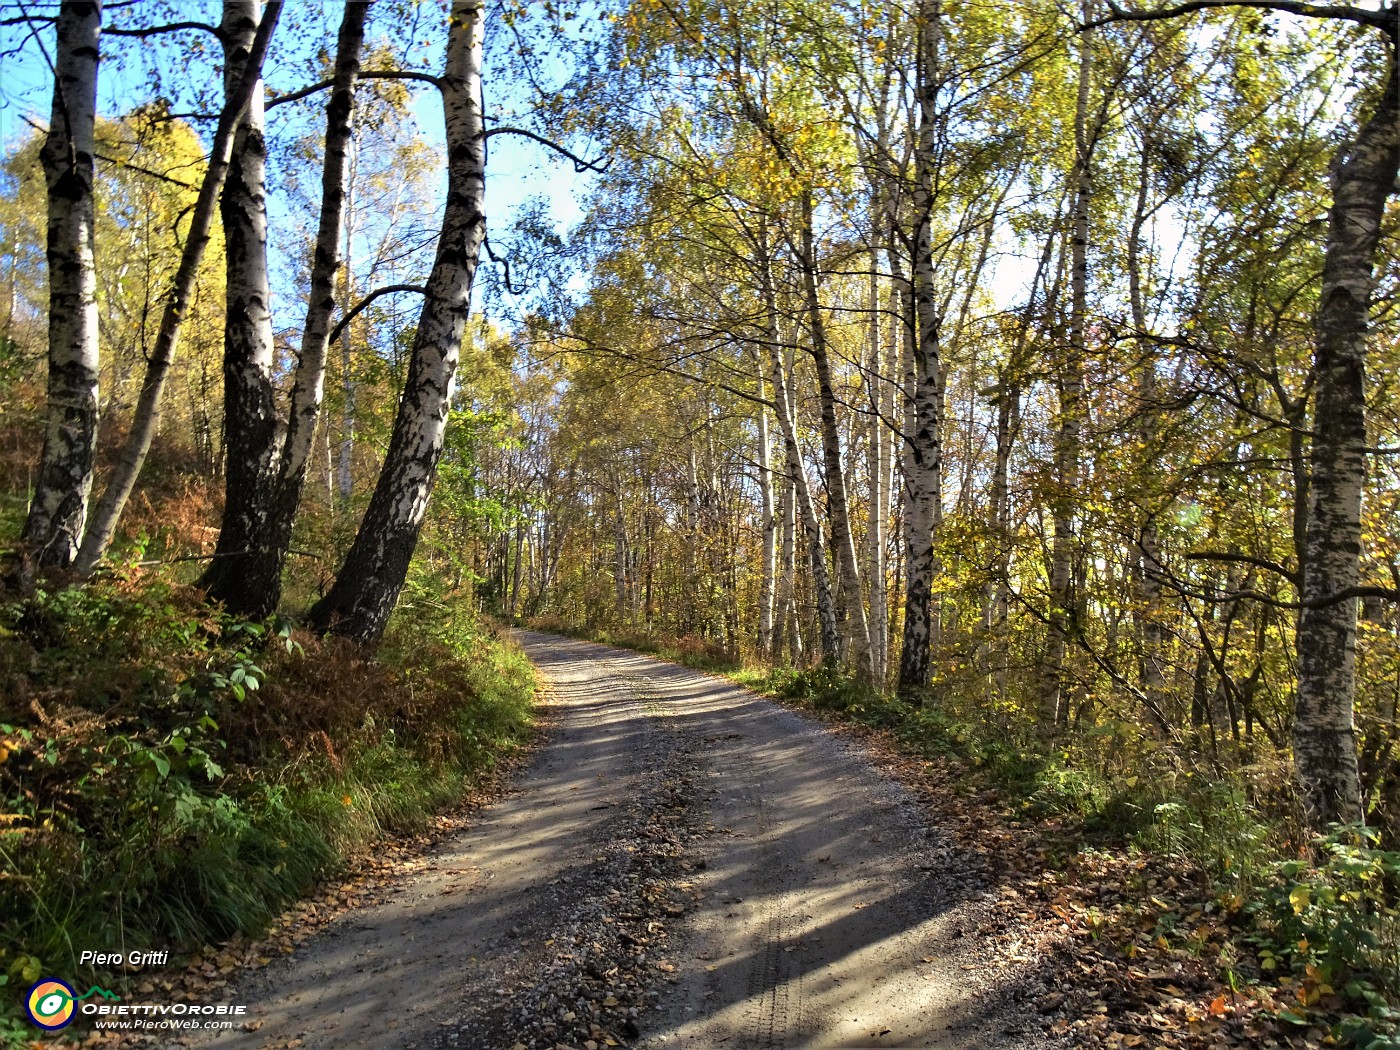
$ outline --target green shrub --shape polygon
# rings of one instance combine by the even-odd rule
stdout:
[[[1340,826],[1315,842],[1314,857],[1277,861],[1244,910],[1254,923],[1250,938],[1256,944],[1263,969],[1290,972],[1299,983],[1299,1002],[1304,1008],[1323,996],[1339,992],[1366,1014],[1364,1026],[1351,1025],[1354,1036],[1367,1031],[1375,1037],[1394,1032],[1393,1024],[1400,1016],[1386,1004],[1400,998],[1400,852],[1378,849],[1379,835],[1374,829],[1358,826]]]
[[[296,636],[285,623],[251,624],[223,619],[204,605],[201,595],[154,577],[132,575],[7,603],[0,608],[0,972],[18,981],[31,971],[64,972],[82,947],[120,942],[130,950],[190,946],[255,932],[337,866],[344,856],[387,833],[420,826],[529,733],[534,677],[524,656],[451,602],[410,601],[395,615],[378,660],[339,641]]]

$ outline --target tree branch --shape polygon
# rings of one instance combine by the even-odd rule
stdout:
[[[1110,15],[1077,26],[1077,32],[1083,32],[1117,22],[1166,20],[1197,11],[1233,7],[1242,7],[1277,11],[1315,18],[1347,20],[1380,29],[1392,37],[1396,36],[1395,17],[1393,12],[1365,10],[1347,6],[1321,5],[1283,0],[1190,0],[1174,7],[1150,11],[1126,10],[1109,0]]]
[[[137,567],[142,567],[198,561],[210,561],[230,557],[259,553],[255,550],[244,550],[217,553],[186,555],[163,559],[151,559],[138,561],[134,563]],[[288,549],[287,554],[310,558],[316,560],[322,560],[323,555],[309,551],[297,549]]]
[[[1299,587],[1299,574],[1278,563],[1265,559],[1243,554],[1204,551],[1185,552],[1184,557],[1193,560],[1218,561],[1251,565],[1280,575],[1295,587]]]
[[[484,235],[482,244],[488,258],[494,263],[502,267],[507,292],[513,295],[521,295],[521,290],[515,288],[511,276],[509,258],[499,257],[494,253],[488,237]]]
[[[103,35],[134,37],[139,37],[143,38],[166,33],[190,30],[202,31],[209,33],[222,42],[224,38],[222,31],[218,27],[204,23],[193,21],[184,21],[149,27],[128,29],[112,27],[103,29]]]
[[[423,286],[407,284],[396,284],[382,287],[373,291],[363,298],[350,310],[344,315],[331,331],[327,339],[327,344],[333,344],[339,337],[347,326],[365,309],[377,299],[385,295],[403,292],[412,292],[420,294],[426,294],[426,290]]]
[[[158,180],[164,181],[189,190],[198,191],[199,185],[187,182],[128,161],[95,151],[94,156],[99,160],[117,167],[125,168]]]
[[[576,174],[586,171],[605,172],[612,162],[612,157],[604,162],[584,160],[560,145],[542,136],[523,128],[502,126],[490,129],[484,133],[483,138],[488,139],[494,135],[505,134],[517,135],[531,139],[545,146],[572,161]]]
[[[429,74],[410,71],[364,71],[359,74],[357,80],[404,80],[424,82],[440,89],[441,85],[440,78]],[[264,105],[266,110],[282,104],[299,100],[333,86],[333,80],[326,80],[292,92],[269,98]]]

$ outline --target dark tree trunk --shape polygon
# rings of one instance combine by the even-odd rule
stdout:
[[[233,614],[261,619],[275,609],[280,593],[280,563],[267,555],[268,523],[279,464],[280,433],[274,374],[274,344],[267,256],[266,144],[264,130],[262,87],[257,85],[236,134],[231,165],[220,204],[226,249],[226,309],[223,365],[226,439],[225,504],[214,557],[197,584]],[[231,96],[236,92],[259,21],[260,0],[225,0],[222,29],[225,58],[225,91]]]
[[[266,217],[262,181],[262,131],[247,121],[236,149],[238,161],[224,194],[224,217],[228,250],[228,326],[225,367],[229,445],[226,504],[217,555],[199,581],[212,599],[222,601],[230,611],[258,619],[272,613],[280,600],[282,573],[304,484],[322,399],[331,318],[336,305],[334,289],[344,211],[354,98],[369,2],[346,4],[340,29],[332,90],[327,105],[326,156],[323,168],[320,224],[314,250],[308,309],[284,439],[276,421],[271,372],[271,322],[266,309]]]
[[[799,260],[814,364],[818,382],[820,425],[831,535],[830,540],[837,578],[836,613],[847,652],[861,680],[869,683],[873,680],[868,623],[860,581],[846,489],[836,408],[836,398],[826,334],[817,285],[818,267],[813,227],[812,194],[809,188],[802,198],[802,234]]]

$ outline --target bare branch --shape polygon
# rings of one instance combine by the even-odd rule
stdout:
[[[94,155],[97,159],[114,166],[126,168],[159,180],[168,182],[186,189],[195,190],[200,189],[198,185],[180,180],[168,175],[119,158],[95,151]],[[26,115],[20,114],[21,120],[32,128],[36,133],[43,134],[47,133],[47,129]]]
[[[158,180],[164,181],[189,190],[198,191],[199,186],[125,160],[95,151],[96,158],[115,167],[125,168]]]
[[[1271,10],[1316,18],[1346,20],[1378,28],[1394,38],[1396,32],[1394,12],[1380,11],[1369,11],[1349,6],[1321,5],[1283,0],[1190,0],[1174,7],[1157,10],[1126,10],[1109,0],[1110,15],[1077,26],[1077,31],[1082,32],[1117,22],[1163,20],[1202,10],[1237,7]]]
[[[488,237],[483,236],[483,247],[490,261],[502,267],[506,289],[512,295],[521,295],[521,290],[514,287],[511,274],[509,257],[497,257],[492,248],[489,239]]]
[[[1299,586],[1299,574],[1278,563],[1265,559],[1243,554],[1205,551],[1192,551],[1185,553],[1184,557],[1193,560],[1218,561],[1251,565],[1278,574],[1295,586]]]
[[[483,136],[486,140],[495,135],[502,134],[519,135],[533,140],[556,152],[572,161],[576,174],[586,171],[605,172],[612,162],[612,157],[603,162],[583,160],[575,154],[551,140],[523,128],[502,126],[487,130]]]
[[[408,284],[397,284],[382,287],[375,290],[363,298],[350,310],[340,320],[331,331],[327,339],[328,344],[333,344],[339,337],[347,326],[365,309],[377,299],[385,295],[404,292],[410,292],[420,294],[426,294],[426,290],[423,286]]]
[[[200,561],[211,561],[219,559],[256,553],[258,552],[250,550],[203,554],[185,555],[162,559],[151,559],[138,561],[133,564],[139,567],[144,567],[160,565]],[[298,549],[288,549],[287,554],[309,558],[322,561],[323,555],[314,552]]]
[[[359,74],[357,80],[402,80],[424,82],[440,88],[441,84],[439,77],[424,73],[409,71],[364,71]],[[326,80],[292,92],[268,98],[265,103],[265,110],[283,104],[299,100],[333,86],[333,80]]]
[[[223,41],[222,31],[217,27],[209,24],[193,21],[186,21],[141,28],[104,28],[103,35],[112,36],[138,37],[143,38],[167,33],[192,30],[206,32]]]

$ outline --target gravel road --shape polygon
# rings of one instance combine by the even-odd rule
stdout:
[[[975,938],[984,887],[960,869],[955,850],[924,822],[916,800],[877,770],[857,745],[723,680],[608,647],[522,631],[518,637],[546,680],[559,726],[508,796],[486,810],[468,831],[437,846],[425,870],[404,878],[388,901],[349,913],[295,955],[248,980],[233,1001],[249,1002],[253,1030],[229,1031],[198,1045],[229,1047],[475,1048],[636,1046],[649,1048],[868,1047],[1030,1047],[1040,1045],[1007,969]]]

